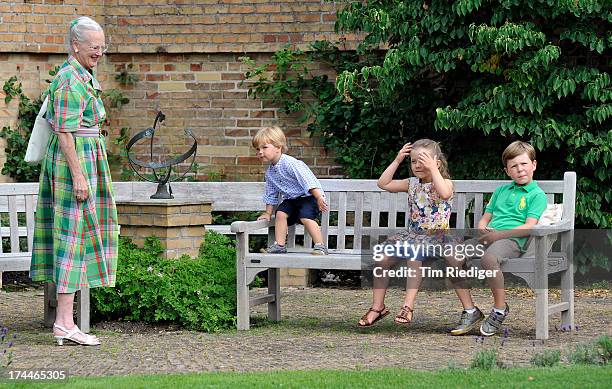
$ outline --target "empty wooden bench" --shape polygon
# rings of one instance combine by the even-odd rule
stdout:
[[[362,270],[362,250],[368,249],[380,239],[407,225],[407,193],[390,193],[380,190],[374,180],[320,180],[330,205],[330,212],[322,215],[321,227],[325,242],[329,247],[330,237],[335,236],[336,241],[328,256],[313,256],[308,253],[313,241],[307,234],[304,239],[304,247],[295,247],[295,228],[290,228],[287,242],[288,254],[270,254],[249,252],[249,234],[267,226],[270,243],[274,240],[274,221],[240,221],[232,223],[231,230],[236,233],[237,261],[237,326],[239,330],[249,330],[251,306],[268,303],[268,319],[280,321],[280,285],[279,268]],[[541,188],[547,193],[548,203],[563,202],[563,216],[560,222],[552,226],[535,226],[532,236],[535,241],[535,257],[523,257],[508,260],[502,264],[502,271],[513,273],[526,280],[536,294],[536,339],[548,339],[548,319],[551,314],[561,313],[562,324],[574,326],[573,239],[576,176],[574,172],[566,172],[562,181],[537,181]],[[482,216],[485,206],[485,196],[509,181],[491,180],[479,180],[469,181],[455,180],[454,223],[453,227],[457,229],[474,228]],[[561,272],[562,303],[551,305],[548,300],[548,274]],[[268,270],[268,294],[250,298],[248,286],[259,272]],[[552,251],[550,241],[559,240],[557,251]],[[386,225],[381,225],[381,219],[386,220]],[[403,220],[402,225],[398,225],[398,220]]]

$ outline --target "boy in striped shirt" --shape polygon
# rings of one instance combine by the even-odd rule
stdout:
[[[285,245],[288,226],[292,225],[299,221],[314,241],[313,255],[325,255],[329,253],[323,241],[321,231],[316,219],[321,213],[329,210],[320,183],[313,173],[304,162],[286,154],[287,148],[286,136],[278,126],[260,129],[254,137],[252,143],[257,151],[257,155],[262,161],[271,163],[265,174],[265,194],[263,199],[266,205],[266,210],[257,220],[270,220],[275,206],[280,203],[275,214],[275,242],[264,251],[268,253],[275,253],[282,254],[287,252]]]

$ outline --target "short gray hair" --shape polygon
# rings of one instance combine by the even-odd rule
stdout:
[[[72,21],[70,25],[68,36],[68,40],[67,44],[69,52],[72,51],[72,42],[76,40],[78,42],[84,42],[84,31],[103,31],[102,27],[98,23],[92,19],[86,16],[82,16]]]

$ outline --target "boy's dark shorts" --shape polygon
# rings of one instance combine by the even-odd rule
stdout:
[[[304,218],[314,220],[316,220],[320,214],[317,202],[314,196],[307,196],[303,197],[299,197],[294,199],[286,199],[279,205],[276,211],[282,211],[288,215],[288,224],[289,226],[293,225],[301,219]]]

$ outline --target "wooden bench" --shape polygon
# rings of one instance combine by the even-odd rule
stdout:
[[[34,214],[37,202],[38,183],[1,183],[0,188],[0,215],[4,215],[0,222],[0,236],[5,242],[6,251],[0,244],[0,277],[2,272],[21,271],[30,271],[34,225]],[[263,211],[264,207],[262,200],[263,182],[184,182],[172,184],[176,198],[200,198],[212,202],[213,211],[218,212]],[[114,187],[117,200],[134,199],[146,200],[155,192],[156,184],[141,182],[115,182]],[[90,302],[89,289],[86,288],[76,294],[77,323],[83,331],[90,331]],[[57,304],[54,284],[46,283],[44,289],[44,321],[46,326],[52,326],[55,319],[55,311]],[[223,234],[232,234],[229,225],[208,225],[205,229],[216,231]],[[262,228],[257,234],[267,234],[267,228]]]
[[[34,218],[37,201],[38,183],[2,183],[0,187],[0,215],[4,216],[0,221],[0,235],[2,243],[7,242],[9,249],[5,251],[0,243],[0,273],[11,271],[29,271],[31,260],[34,229]],[[85,288],[78,292],[76,296],[77,324],[83,331],[89,331],[90,325],[89,302],[89,289]],[[54,284],[45,283],[44,292],[44,322],[46,326],[51,327],[55,320],[55,313],[57,305],[56,293]],[[5,215],[8,215],[8,226],[4,224]]]
[[[252,232],[268,227],[269,242],[274,241],[274,223],[265,221],[240,221],[232,223],[231,230],[236,233],[237,261],[237,326],[240,331],[249,329],[251,306],[268,303],[268,319],[280,321],[280,295],[279,268],[295,268],[357,270],[362,270],[362,249],[369,249],[382,238],[406,226],[407,193],[390,193],[380,190],[374,180],[342,180],[320,180],[330,205],[330,212],[322,215],[321,227],[325,242],[329,245],[329,236],[336,235],[336,242],[328,256],[311,256],[308,249],[313,243],[307,234],[304,239],[305,248],[295,246],[295,228],[290,228],[287,242],[288,254],[269,254],[249,252],[249,237]],[[502,264],[502,271],[513,273],[524,279],[536,294],[536,339],[548,339],[548,316],[561,312],[562,324],[574,326],[573,240],[576,176],[574,172],[565,172],[563,181],[538,181],[539,186],[547,193],[548,203],[554,203],[556,194],[563,205],[563,216],[561,221],[553,226],[536,226],[532,234],[535,240],[535,257],[524,257],[508,260]],[[481,180],[467,181],[455,180],[454,229],[475,228],[485,209],[485,196],[509,181]],[[548,300],[548,274],[561,272],[562,303],[551,305]],[[259,272],[268,270],[268,294],[250,298],[248,286]],[[550,241],[559,240],[557,251],[552,251]],[[397,225],[398,218],[403,213],[404,226]],[[387,221],[386,227],[380,224],[382,214]],[[330,225],[330,219],[338,222]]]

